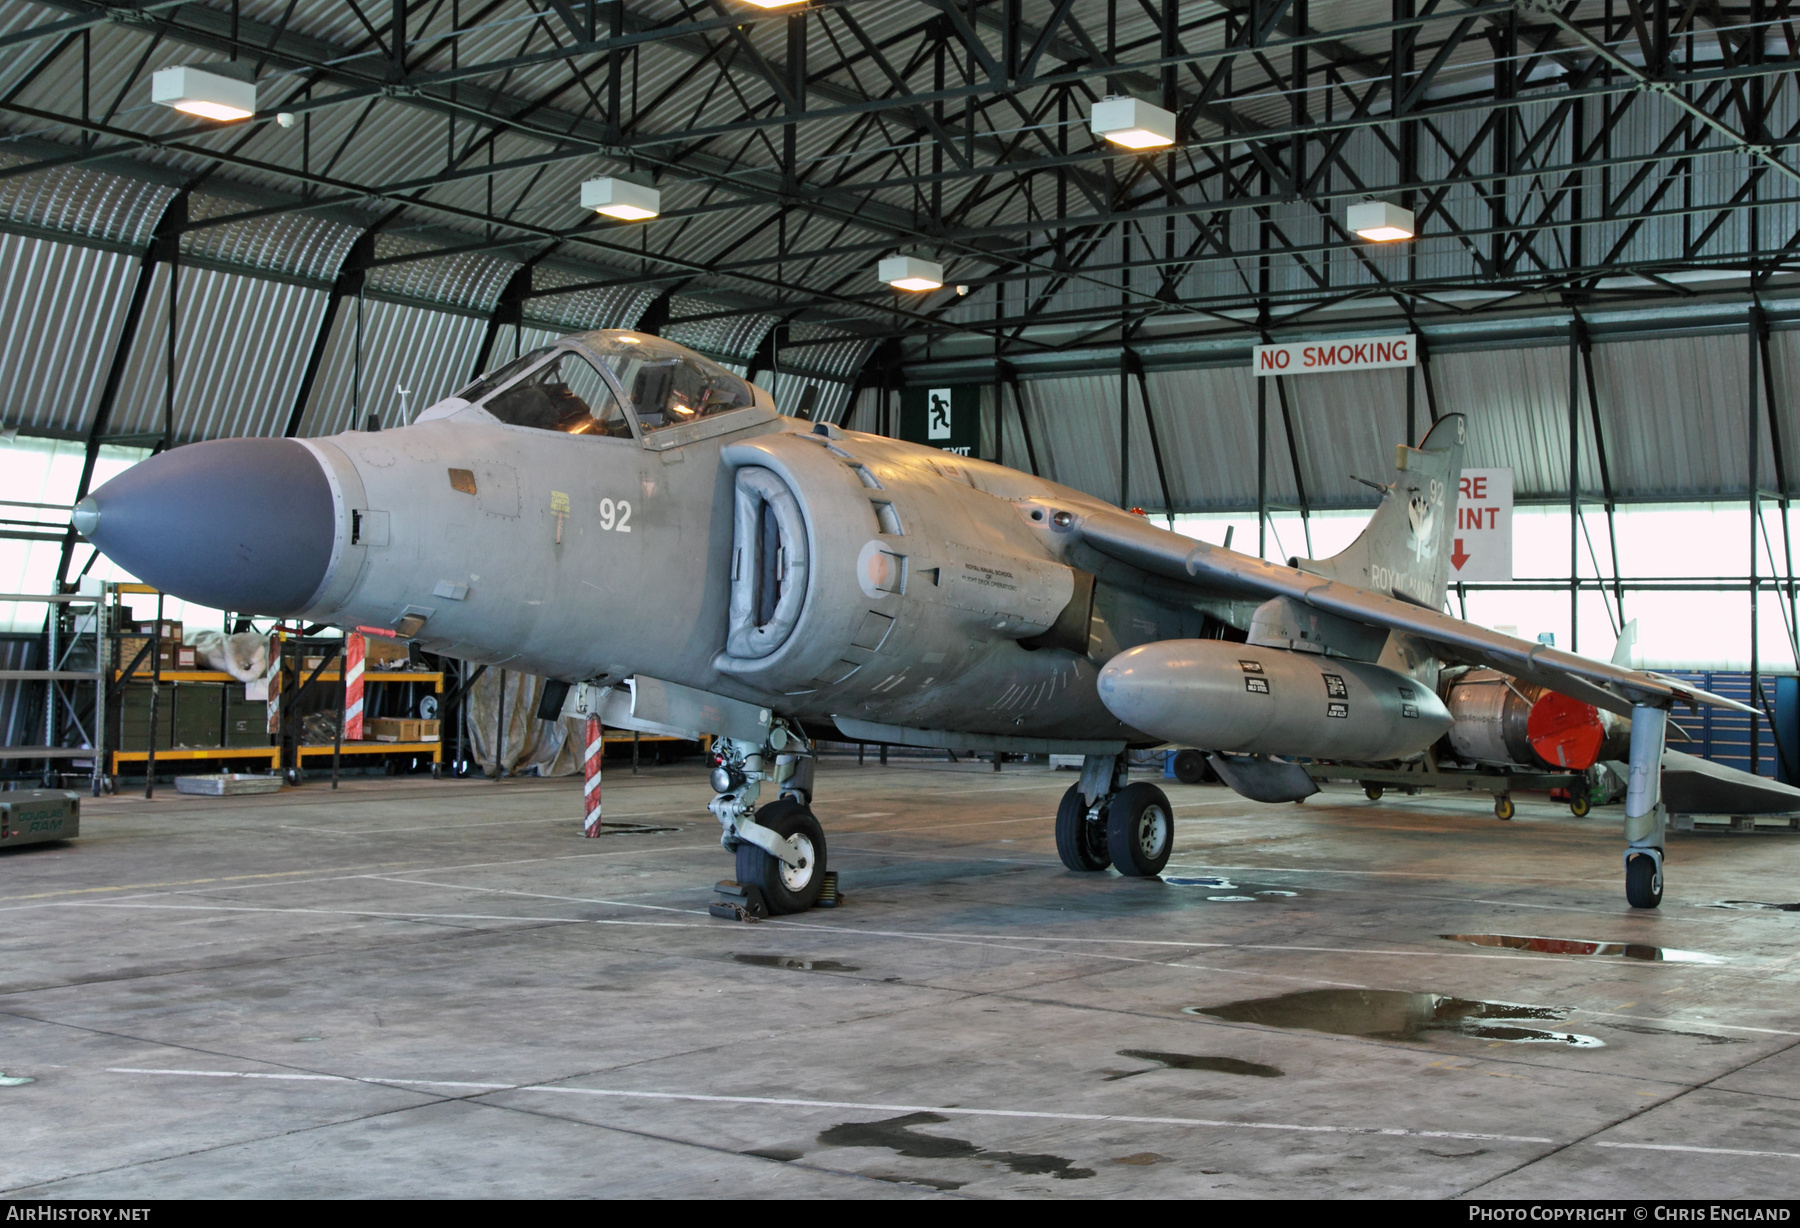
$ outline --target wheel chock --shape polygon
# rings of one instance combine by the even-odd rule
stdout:
[[[723,919],[754,923],[770,915],[761,889],[754,885],[742,884],[732,880],[722,880],[715,884],[715,891],[719,898],[709,903],[708,910],[711,915]]]
[[[838,871],[826,871],[822,878],[820,890],[813,906],[817,908],[836,908],[844,901],[838,890]]]

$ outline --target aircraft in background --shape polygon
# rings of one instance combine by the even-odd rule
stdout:
[[[758,886],[775,913],[810,907],[827,868],[826,836],[813,813],[813,740],[825,734],[904,745],[1085,756],[1055,820],[1058,852],[1070,869],[1156,875],[1173,848],[1172,807],[1155,784],[1128,781],[1126,748],[1168,742],[1204,748],[1235,790],[1258,801],[1286,801],[1315,791],[1298,758],[1385,762],[1420,756],[1454,724],[1437,688],[1446,663],[1485,667],[1630,719],[1625,864],[1628,902],[1648,909],[1661,901],[1665,815],[1658,772],[1672,703],[1744,706],[1657,674],[1575,656],[1463,622],[1442,612],[1464,436],[1462,416],[1443,417],[1418,447],[1399,446],[1388,491],[1363,534],[1341,555],[1282,566],[1171,533],[1097,499],[1027,473],[912,444],[782,415],[768,393],[693,352],[650,335],[598,330],[529,353],[427,409],[403,429],[311,439],[232,439],[193,444],[150,458],[96,490],[76,508],[75,527],[123,568],[165,591],[211,607],[391,629],[429,651],[551,678],[541,716],[574,703],[618,727],[716,738],[712,805],[741,882]]]

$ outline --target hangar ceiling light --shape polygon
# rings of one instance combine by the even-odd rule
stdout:
[[[1415,218],[1412,211],[1383,201],[1368,200],[1349,206],[1346,212],[1346,227],[1361,238],[1373,242],[1388,242],[1411,239],[1415,233]]]
[[[918,256],[910,255],[897,255],[884,258],[879,262],[877,272],[880,280],[896,289],[918,292],[940,289],[943,284],[944,271],[941,264]]]
[[[1090,113],[1090,127],[1095,134],[1123,147],[1135,150],[1162,148],[1174,144],[1176,135],[1176,118],[1174,114],[1161,108],[1128,96],[1116,96],[1103,99],[1093,104]]]
[[[580,200],[582,207],[619,220],[639,221],[657,217],[660,212],[660,193],[657,189],[608,176],[587,181],[582,184]]]
[[[746,0],[754,6],[765,9],[774,9],[794,6],[803,3],[803,0]]]
[[[254,82],[238,79],[218,71],[191,65],[163,68],[153,73],[151,99],[153,103],[166,106],[188,114],[219,121],[235,121],[248,118],[255,113],[257,88]]]

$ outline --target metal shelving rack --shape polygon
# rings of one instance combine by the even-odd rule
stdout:
[[[35,603],[48,606],[46,669],[0,671],[0,681],[42,682],[46,690],[43,715],[44,744],[0,747],[0,760],[18,761],[43,760],[46,784],[61,783],[57,762],[91,758],[90,786],[97,797],[108,784],[105,753],[107,648],[110,639],[104,632],[105,585],[99,593],[35,594],[0,593],[0,602]],[[63,611],[82,606],[92,607],[91,625],[85,634],[71,629],[65,640]],[[72,669],[66,667],[84,644],[91,644],[93,669]],[[93,702],[84,720],[76,689],[84,684],[93,686]]]

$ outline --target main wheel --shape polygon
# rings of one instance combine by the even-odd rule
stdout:
[[[1088,808],[1077,783],[1067,790],[1059,803],[1055,827],[1056,844],[1060,859],[1067,868],[1080,872],[1103,871],[1111,864],[1104,822],[1089,822],[1087,815]]]
[[[1107,846],[1114,866],[1126,877],[1152,877],[1160,873],[1170,857],[1173,840],[1172,808],[1165,794],[1153,785],[1139,783],[1128,785],[1112,797],[1107,810]]]
[[[762,892],[772,915],[801,912],[811,907],[818,896],[826,869],[827,851],[822,828],[809,809],[792,799],[784,798],[760,808],[756,815],[757,823],[798,844],[802,855],[801,866],[790,867],[761,848],[746,841],[739,843],[736,852],[736,874],[738,882],[758,887]]]
[[[1585,818],[1591,811],[1591,800],[1586,793],[1578,793],[1573,796],[1570,802],[1570,810],[1575,818]]]
[[[1515,806],[1509,795],[1500,795],[1495,798],[1494,805],[1494,811],[1497,818],[1504,821],[1511,820],[1515,813]]]
[[[1209,774],[1208,765],[1205,755],[1197,750],[1185,749],[1174,753],[1172,768],[1175,777],[1181,784],[1194,785],[1206,783]]]
[[[1626,862],[1626,894],[1629,905],[1634,908],[1651,909],[1659,906],[1662,896],[1662,876],[1656,858],[1646,853],[1631,855]]]

